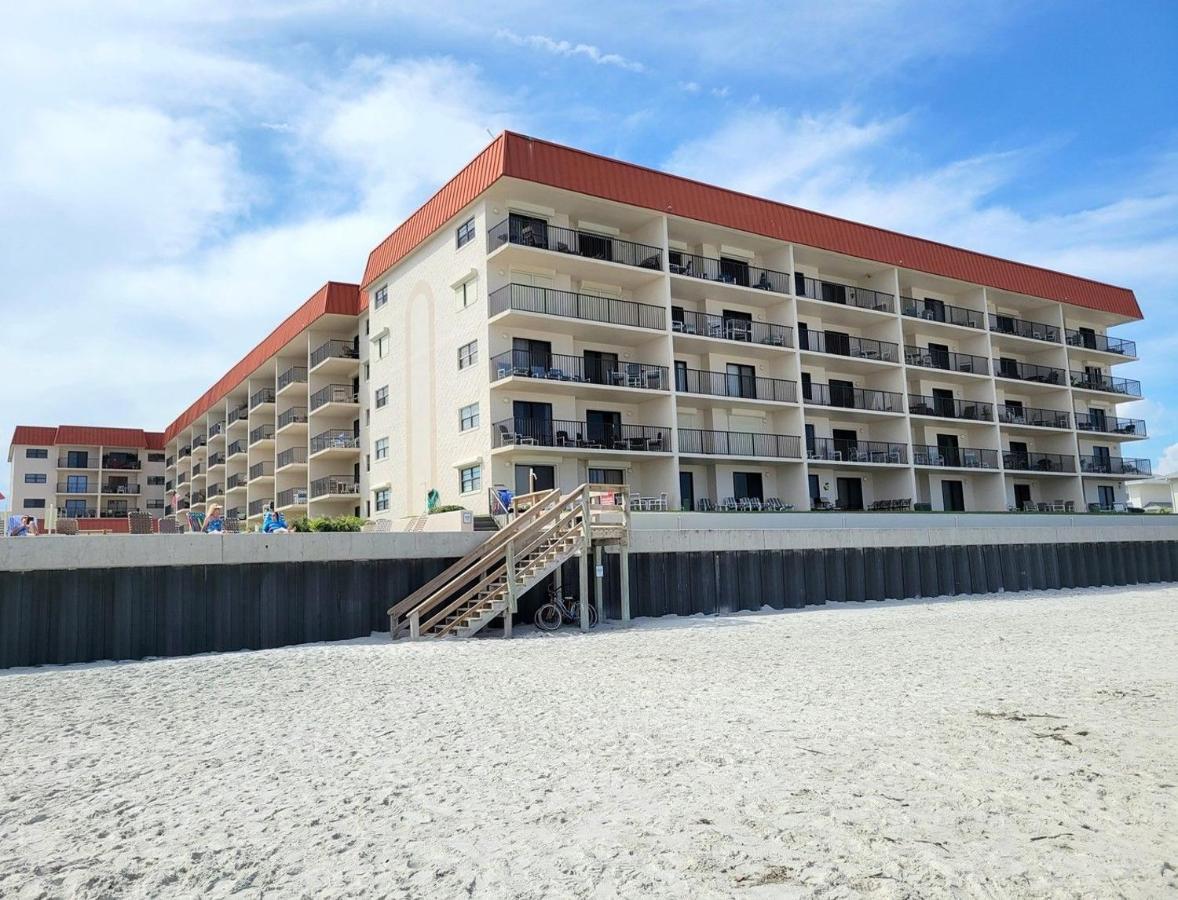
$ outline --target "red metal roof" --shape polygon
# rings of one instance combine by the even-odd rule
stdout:
[[[163,432],[146,432],[141,429],[86,426],[62,426],[52,427],[30,426],[16,426],[11,444],[25,446],[71,445],[139,448],[153,450],[163,449]]]
[[[333,282],[328,282],[276,328],[215,384],[183,412],[164,432],[163,439],[165,443],[223,399],[266,361],[322,316],[332,314],[357,316],[366,306],[366,297],[360,293],[358,285]]]
[[[33,446],[43,446],[55,444],[57,427],[29,426],[17,425],[14,431],[10,445]]]
[[[771,201],[506,131],[371,253],[363,281],[365,287],[399,261],[499,177],[512,177],[785,241],[960,280],[1139,319],[1142,313],[1131,290],[902,234]]]

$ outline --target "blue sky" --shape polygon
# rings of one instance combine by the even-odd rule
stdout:
[[[8,13],[0,40],[0,90],[8,125],[0,136],[0,298],[9,376],[0,387],[0,433],[6,441],[15,424],[106,424],[162,428],[324,280],[359,280],[368,250],[504,127],[867,222],[1120,284],[1136,290],[1147,320],[1119,332],[1137,339],[1143,359],[1118,374],[1141,379],[1148,397],[1122,413],[1147,418],[1152,438],[1126,450],[1178,471],[1178,312],[1172,303],[1178,272],[1178,4],[876,0],[757,2],[682,0],[672,6],[624,3],[384,3],[373,0],[211,0],[152,4],[109,0],[28,4]]]

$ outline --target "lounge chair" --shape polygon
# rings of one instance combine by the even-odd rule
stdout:
[[[715,511],[716,508],[714,503],[708,498],[702,497],[697,500],[696,505],[697,511],[704,512],[710,512]]]
[[[128,523],[129,533],[133,535],[139,535],[152,534],[154,530],[151,515],[144,512],[132,512],[127,515]]]
[[[534,437],[530,437],[511,431],[504,424],[500,423],[497,426],[501,440],[506,445],[536,445],[536,440]]]
[[[170,516],[160,517],[158,525],[158,530],[160,534],[175,534],[179,533],[179,529],[175,519]]]
[[[79,535],[79,524],[77,518],[69,517],[62,517],[57,520],[56,527],[56,533],[60,535]]]
[[[765,498],[764,505],[765,511],[778,512],[783,511],[783,502],[778,498],[775,497]]]
[[[720,509],[724,511],[734,511],[738,510],[738,503],[734,497],[728,497],[723,499],[720,505]]]

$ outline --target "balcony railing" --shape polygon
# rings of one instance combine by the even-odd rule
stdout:
[[[898,443],[875,441],[823,438],[806,439],[807,455],[809,459],[816,460],[884,464],[901,464],[907,462],[907,445]]]
[[[1136,342],[1111,336],[1068,329],[1066,333],[1066,342],[1070,346],[1136,357]]]
[[[912,449],[914,465],[923,466],[993,469],[999,468],[997,451],[992,449],[944,447],[929,445],[914,445]]]
[[[275,426],[268,424],[264,424],[250,431],[249,438],[249,443],[251,446],[261,441],[273,439],[275,432]]]
[[[506,446],[576,448],[600,450],[621,450],[635,452],[670,452],[670,429],[664,426],[623,424],[618,422],[600,421],[588,422],[584,421],[549,419],[513,418],[496,423],[493,427],[494,446],[498,448]]]
[[[357,394],[351,385],[333,384],[323,388],[311,395],[310,400],[310,410],[313,411],[329,403],[354,404],[358,402]]]
[[[237,506],[226,510],[226,518],[241,519],[246,511],[244,507]]]
[[[175,456],[168,456],[166,459],[166,467],[170,468],[174,467],[175,463]]]
[[[69,457],[61,455],[58,459],[58,468],[85,469],[98,469],[98,460],[87,458],[84,460],[75,459],[71,461]]]
[[[246,444],[241,440],[236,440],[228,444],[227,449],[227,453],[228,457],[232,457],[240,453],[246,452]]]
[[[578,256],[656,270],[662,270],[662,252],[660,248],[604,235],[555,226],[532,220],[524,220],[510,217],[487,230],[488,254],[506,243],[539,248]]]
[[[205,503],[207,498],[204,492],[195,491],[192,494],[190,499],[193,504]]]
[[[280,391],[291,384],[300,383],[306,383],[308,378],[308,371],[306,367],[298,366],[292,366],[278,376],[277,383],[277,389]]]
[[[194,451],[207,445],[207,439],[205,435],[194,436],[192,443],[192,447]]]
[[[1152,476],[1152,465],[1150,459],[1134,458],[1108,457],[1081,455],[1080,460],[1081,473],[1141,476]]]
[[[754,266],[745,261],[730,258],[716,259],[679,251],[672,251],[670,255],[670,273],[780,293],[790,293],[790,273]]]
[[[97,482],[67,482],[58,482],[57,487],[57,493],[78,494],[99,494]]]
[[[1002,455],[1004,468],[1012,470],[1069,473],[1075,473],[1075,461],[1074,456],[1050,453],[1011,451],[1005,451]]]
[[[231,425],[237,421],[245,419],[248,415],[248,406],[245,404],[229,411],[227,419],[229,425]]]
[[[802,391],[803,401],[808,404],[883,412],[903,412],[903,396],[896,392],[857,388],[811,382],[808,386],[804,383]]]
[[[964,353],[907,345],[905,349],[905,360],[907,365],[942,370],[985,375],[989,375],[989,362],[987,358]]]
[[[1132,435],[1138,437],[1147,437],[1146,425],[1145,420],[1115,417],[1093,412],[1076,414],[1077,430],[1114,434]]]
[[[208,435],[210,439],[222,433],[225,426],[223,422],[216,422],[209,425]]]
[[[311,498],[340,495],[351,496],[359,493],[359,485],[351,476],[327,476],[312,481],[310,487],[310,494]]]
[[[799,333],[799,349],[850,357],[867,359],[893,363],[899,361],[899,346],[894,343],[850,336],[836,332],[807,331]]]
[[[895,312],[895,298],[893,294],[807,277],[795,272],[795,292],[797,296],[866,309],[884,312]]]
[[[277,428],[280,429],[292,424],[308,422],[306,407],[293,407],[286,410],[279,415],[277,422]]]
[[[306,505],[308,492],[306,488],[292,488],[278,492],[276,500],[276,507],[283,508],[293,506],[301,506]]]
[[[180,448],[179,455],[181,459],[192,456],[191,455],[192,450],[190,446],[185,446]]]
[[[263,514],[271,501],[270,499],[258,499],[249,502],[248,507],[249,516],[259,516]]]
[[[274,388],[267,387],[258,390],[250,396],[249,405],[251,410],[261,405],[274,403],[276,392]]]
[[[913,394],[908,397],[909,414],[954,419],[993,422],[993,405],[987,402]]]
[[[83,508],[75,506],[68,508],[58,508],[58,516],[76,518],[99,518],[99,512],[97,508]]]
[[[665,311],[663,307],[642,303],[519,284],[510,284],[491,293],[489,297],[489,314],[493,316],[508,310],[549,315],[610,324],[661,330],[665,329]]]
[[[108,508],[101,511],[100,518],[106,518],[110,519],[126,517],[130,512],[139,512],[138,507],[134,508],[123,506],[115,508]]]
[[[140,459],[132,459],[109,456],[102,457],[102,468],[113,470],[139,470],[143,467]]]
[[[360,356],[359,351],[353,342],[339,339],[329,339],[313,351],[310,357],[310,365],[312,369],[327,360],[334,358],[358,361]]]
[[[278,454],[276,460],[276,467],[280,469],[289,465],[306,463],[308,458],[308,452],[306,447],[296,446],[283,451]]]
[[[673,309],[671,325],[674,332],[682,334],[782,347],[792,347],[792,329],[786,326],[684,310]]]
[[[1071,417],[1068,412],[1055,410],[1000,404],[998,408],[999,414],[999,420],[1000,424],[1043,427],[1065,429],[1071,429]]]
[[[263,461],[252,465],[249,469],[249,480],[253,480],[274,475],[274,463],[269,461]]]
[[[311,438],[310,443],[310,452],[314,453],[331,449],[359,449],[359,439],[351,430],[333,429],[321,433]]]
[[[220,482],[208,486],[207,493],[210,498],[219,496],[224,493],[224,484]]]
[[[777,378],[686,368],[676,369],[676,390],[681,393],[780,402],[797,402],[797,382]]]
[[[1009,359],[996,359],[993,364],[996,377],[1063,386],[1067,383],[1065,370],[1053,367],[1019,362]]]
[[[543,351],[509,350],[490,359],[491,381],[514,376],[561,382],[582,383],[663,390],[668,390],[670,386],[667,367],[644,363],[607,361],[596,357],[581,357],[549,353]]]
[[[243,488],[248,484],[248,479],[245,473],[238,473],[229,477],[227,483],[228,489]]]
[[[1138,398],[1142,397],[1140,381],[1103,375],[1097,375],[1079,371],[1071,371],[1071,385],[1076,388],[1120,394]]]
[[[193,477],[200,476],[203,470],[201,464],[193,464],[191,473]]]
[[[214,466],[224,465],[226,461],[226,455],[224,451],[218,451],[209,455],[208,464],[210,471]]]
[[[1012,335],[1044,341],[1060,343],[1060,328],[1054,325],[1024,320],[1015,317],[989,314],[988,318],[990,330],[998,334]]]
[[[985,328],[985,313],[975,310],[937,302],[930,303],[909,297],[901,297],[901,310],[903,315],[928,321],[944,323],[979,329]]]
[[[678,432],[680,453],[686,454],[755,457],[778,459],[801,459],[801,440],[799,436],[780,434],[720,431],[682,428]]]

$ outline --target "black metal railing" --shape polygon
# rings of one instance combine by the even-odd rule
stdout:
[[[224,484],[220,482],[208,486],[207,493],[210,498],[219,496],[224,493]]]
[[[491,293],[489,297],[489,315],[494,315],[511,310],[620,325],[661,330],[665,329],[665,309],[655,305],[519,284],[510,284]]]
[[[77,481],[72,482],[71,481],[57,483],[57,493],[80,494],[95,494],[99,493],[97,482],[91,482],[87,481],[83,482]]]
[[[224,451],[219,451],[209,455],[208,463],[210,470],[215,466],[224,465],[226,460],[226,455]]]
[[[340,339],[329,339],[312,352],[310,358],[310,367],[313,368],[329,359],[335,358],[358,361],[360,356],[359,351],[353,342]]]
[[[913,394],[909,396],[908,403],[909,413],[913,415],[930,416],[942,418],[993,422],[993,405],[987,402]]]
[[[99,517],[111,519],[124,517],[133,512],[139,513],[139,508],[132,508],[125,506],[109,508],[102,510]]]
[[[185,485],[190,483],[190,477],[188,473],[184,471],[178,472],[177,482],[177,486]]]
[[[277,419],[277,428],[280,429],[292,424],[308,422],[306,407],[293,407],[282,412]]]
[[[1019,425],[1065,429],[1071,428],[1071,417],[1069,413],[1064,411],[1000,404],[998,408],[999,420],[1000,424]]]
[[[1068,455],[1049,453],[1012,451],[1004,451],[1002,455],[1004,468],[1013,470],[1070,473],[1075,473],[1075,457]]]
[[[274,403],[276,395],[275,389],[270,387],[266,387],[260,389],[251,395],[249,402],[250,410],[264,404]]]
[[[227,485],[229,489],[242,488],[246,487],[248,480],[246,473],[238,473],[229,477],[227,481]]]
[[[1020,362],[1006,358],[994,359],[994,373],[996,377],[1063,386],[1067,384],[1065,370],[1053,367]]]
[[[227,447],[227,455],[231,457],[237,454],[246,452],[246,444],[241,440],[236,440],[229,443]]]
[[[914,465],[923,466],[993,469],[999,468],[997,451],[992,449],[974,448],[942,447],[934,445],[913,445],[912,452]]]
[[[884,312],[895,312],[895,296],[889,293],[807,277],[795,272],[794,292],[797,296],[866,309]]]
[[[487,230],[488,254],[506,243],[510,243],[654,270],[662,270],[662,252],[660,248],[605,235],[550,225],[533,219],[521,219],[510,217]]]
[[[270,499],[258,499],[249,502],[248,507],[249,516],[255,516],[262,515],[270,503]]]
[[[140,459],[108,456],[103,456],[102,461],[102,468],[114,470],[139,470],[143,467]]]
[[[1152,465],[1150,459],[1080,455],[1080,461],[1081,473],[1141,476],[1152,476]]]
[[[194,477],[201,475],[203,470],[201,464],[197,463],[192,466],[191,475]]]
[[[311,395],[310,400],[310,410],[313,411],[329,403],[354,404],[358,402],[357,394],[351,385],[333,384],[323,388]]]
[[[222,433],[226,424],[222,422],[216,422],[209,425],[208,435],[210,439]]]
[[[172,468],[175,464],[175,456],[168,456],[165,463],[167,468]]]
[[[244,404],[229,411],[227,419],[229,425],[231,425],[237,421],[245,419],[248,415],[248,405]]]
[[[84,460],[80,460],[76,458],[72,460],[67,456],[60,456],[58,459],[58,468],[85,469],[98,469],[98,463],[97,459],[90,459],[89,457]]]
[[[838,332],[807,331],[799,333],[799,349],[849,357],[868,359],[894,363],[899,360],[899,346],[895,343],[846,335]]]
[[[280,469],[289,465],[306,463],[308,458],[308,451],[306,447],[296,446],[283,451],[277,454],[276,461],[276,467]]]
[[[746,261],[728,258],[716,259],[679,251],[671,251],[669,258],[669,271],[674,274],[780,293],[789,293],[791,279],[789,273],[764,268],[752,265]]]
[[[580,357],[539,351],[509,350],[490,359],[491,381],[514,376],[554,381],[666,390],[670,387],[668,367],[644,363],[607,361],[596,357]]]
[[[1140,381],[1103,375],[1097,375],[1079,371],[1070,372],[1072,386],[1076,388],[1121,394],[1138,398],[1142,397]]]
[[[801,459],[801,438],[795,435],[689,429],[682,428],[678,430],[679,440],[679,450],[681,454],[759,457],[782,459]]]
[[[191,446],[185,446],[180,448],[179,455],[181,459],[191,456]]]
[[[1087,413],[1076,413],[1077,429],[1083,431],[1092,431],[1111,434],[1133,435],[1139,437],[1147,437],[1146,423],[1141,419],[1122,418],[1106,415],[1102,413],[1091,411]]]
[[[1119,338],[1106,335],[1068,329],[1066,333],[1066,342],[1070,346],[1118,354],[1128,356],[1136,356],[1136,345],[1134,341]]]
[[[634,452],[670,452],[670,429],[664,426],[623,424],[615,421],[585,421],[550,419],[514,418],[495,423],[492,428],[495,447],[522,446],[582,448],[600,450],[622,450]]]
[[[989,375],[989,360],[985,357],[934,348],[905,345],[905,361],[907,365],[942,370],[985,375]]]
[[[339,495],[349,496],[359,494],[359,486],[355,480],[349,476],[327,476],[311,481],[310,496],[314,498]]]
[[[58,515],[63,517],[82,518],[99,518],[99,511],[95,508],[82,508],[75,506],[70,508],[58,508]]]
[[[1008,316],[998,315],[990,313],[988,318],[990,330],[998,334],[1011,335],[1051,342],[1060,342],[1061,329],[1057,326],[1049,324],[1030,321]]]
[[[782,347],[793,347],[792,329],[786,326],[769,323],[751,321],[747,319],[722,316],[685,310],[679,311],[673,308],[671,326],[675,333]]]
[[[268,424],[264,424],[250,431],[249,436],[249,444],[252,445],[261,441],[273,439],[275,432],[275,426]]]
[[[331,449],[341,449],[354,450],[359,448],[359,439],[351,430],[337,429],[330,429],[311,438],[310,443],[310,452],[314,453]]]
[[[277,383],[277,389],[280,391],[291,384],[306,383],[308,379],[308,371],[306,367],[298,366],[292,366],[278,376]]]
[[[262,461],[252,465],[249,469],[249,479],[252,480],[264,477],[274,476],[274,466],[273,462],[267,461]]]
[[[883,464],[904,464],[907,460],[907,445],[892,442],[827,438],[806,438],[807,457],[812,460],[819,460]]]
[[[281,508],[306,505],[308,493],[306,488],[291,488],[278,492],[276,500],[276,507]]]
[[[685,368],[676,369],[676,390],[681,393],[781,402],[795,402],[797,398],[797,382],[777,378],[752,375]]]
[[[207,445],[207,437],[203,435],[200,435],[193,438],[192,443],[192,447],[194,451]]]
[[[985,316],[984,312],[943,303],[938,301],[930,302],[908,297],[901,297],[901,310],[903,315],[928,321],[944,323],[979,329],[985,328]]]
[[[903,412],[903,397],[900,393],[870,389],[865,389],[811,382],[808,386],[803,382],[802,395],[803,401],[808,404],[885,412]]]
[[[198,504],[206,502],[206,495],[204,492],[194,491],[190,498],[192,504]]]

